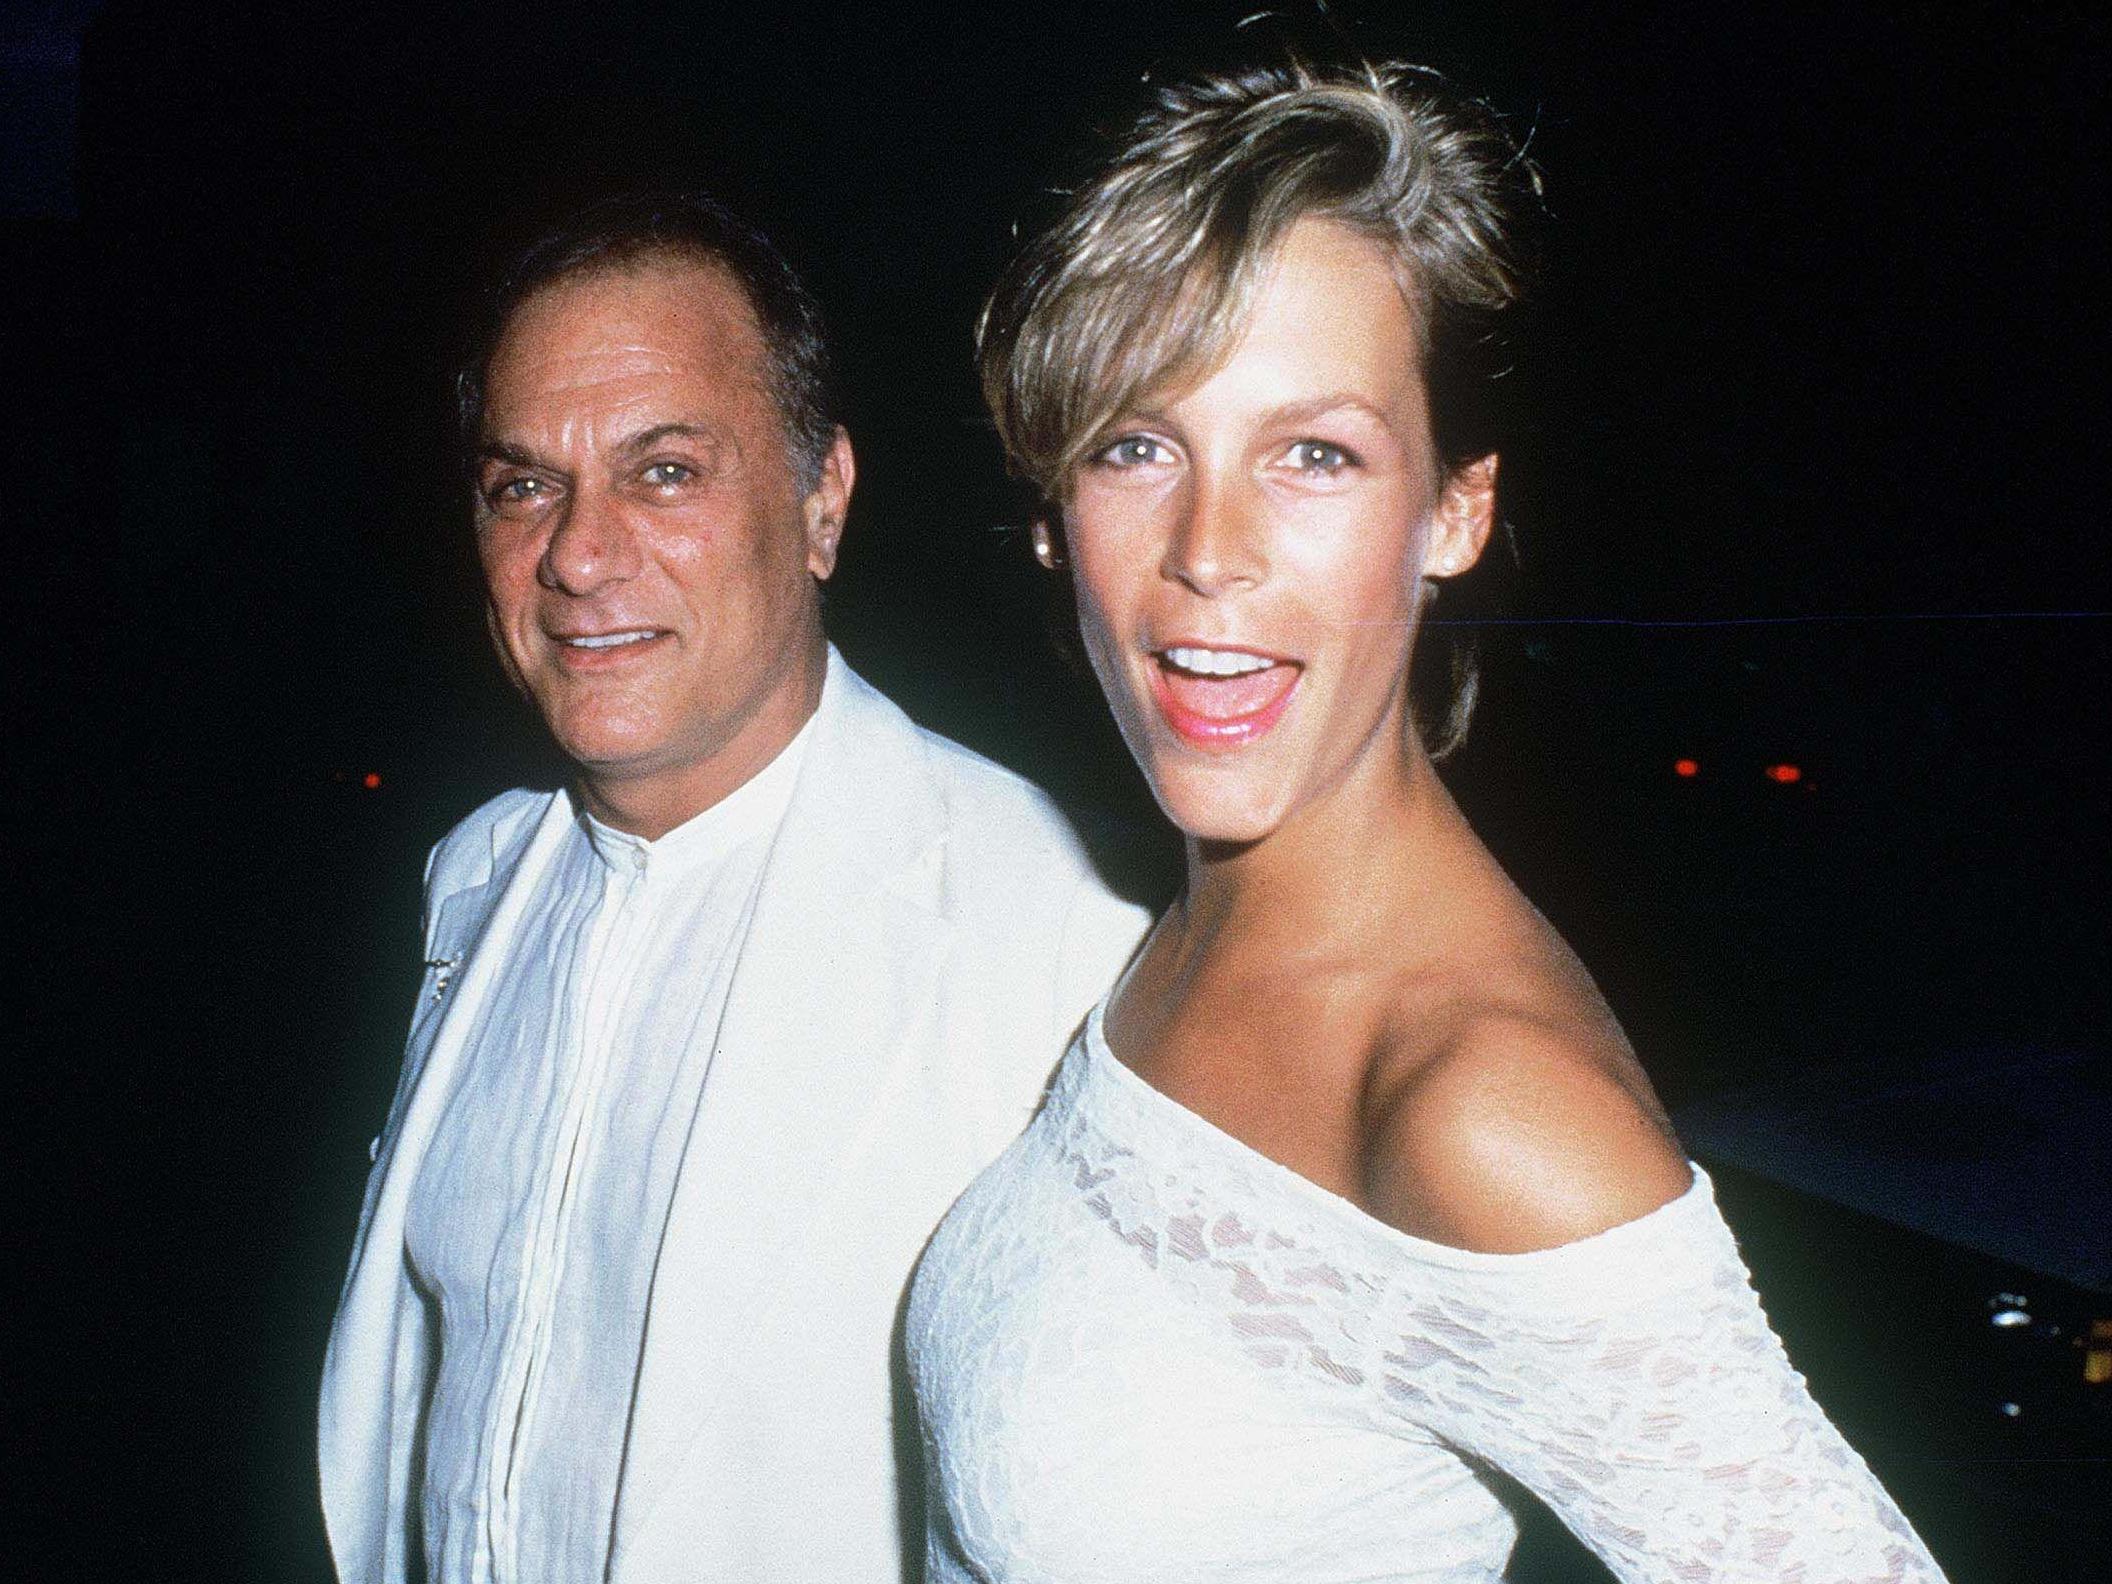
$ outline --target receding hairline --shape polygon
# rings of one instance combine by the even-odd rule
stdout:
[[[708,248],[679,239],[663,243],[656,239],[643,247],[588,258],[529,289],[514,303],[492,343],[480,374],[484,390],[473,454],[489,455],[490,383],[525,314],[574,289],[588,289],[616,279],[641,280],[655,274],[674,276],[694,270],[726,286],[749,340],[747,363],[751,387],[783,417],[774,379],[775,361],[768,335],[752,293],[736,270]],[[661,430],[681,425],[661,424]]]
[[[487,373],[527,309],[568,291],[588,288],[619,277],[640,280],[656,274],[674,276],[693,271],[718,280],[740,304],[744,322],[754,335],[766,365],[771,357],[769,336],[753,292],[745,280],[722,256],[702,244],[677,238],[649,240],[633,247],[595,254],[537,283],[519,296],[507,312],[484,365]]]

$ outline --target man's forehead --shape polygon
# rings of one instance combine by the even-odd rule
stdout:
[[[702,257],[675,256],[597,263],[536,288],[514,309],[494,350],[492,375],[511,364],[569,357],[632,354],[674,365],[761,363],[767,348],[748,293],[726,267]]]
[[[701,259],[676,258],[606,266],[569,275],[537,290],[519,304],[496,347],[488,371],[487,431],[507,408],[583,399],[634,408],[680,391],[689,395],[748,393],[768,397],[767,350],[746,294],[726,269]]]

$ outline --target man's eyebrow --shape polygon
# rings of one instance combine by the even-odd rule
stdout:
[[[647,450],[668,438],[683,438],[715,442],[721,438],[721,431],[708,425],[676,421],[655,425],[619,442],[615,449],[626,454]],[[479,443],[475,455],[478,462],[493,461],[508,465],[533,468],[544,466],[529,450],[511,443],[487,438]]]
[[[720,431],[710,426],[683,422],[669,422],[653,426],[623,440],[617,449],[633,453],[648,449],[668,438],[683,438],[712,441],[720,439]]]
[[[524,449],[506,442],[486,439],[478,444],[476,455],[478,462],[493,461],[515,466],[534,467],[538,465],[534,457]]]

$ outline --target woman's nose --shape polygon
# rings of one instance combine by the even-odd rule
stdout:
[[[577,597],[589,597],[636,574],[640,555],[635,534],[618,504],[599,491],[582,488],[566,499],[548,540],[539,569],[542,584]]]
[[[1205,598],[1260,584],[1268,570],[1252,506],[1235,486],[1198,480],[1177,507],[1178,514],[1161,563],[1161,575],[1180,583]]]

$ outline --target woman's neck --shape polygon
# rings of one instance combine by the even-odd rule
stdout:
[[[1366,768],[1256,842],[1220,845],[1188,838],[1186,881],[1175,922],[1193,950],[1235,932],[1241,939],[1295,941],[1307,949],[1323,949],[1330,940],[1365,940],[1427,890],[1432,862],[1464,829],[1463,819],[1419,743],[1411,743],[1400,753]]]

